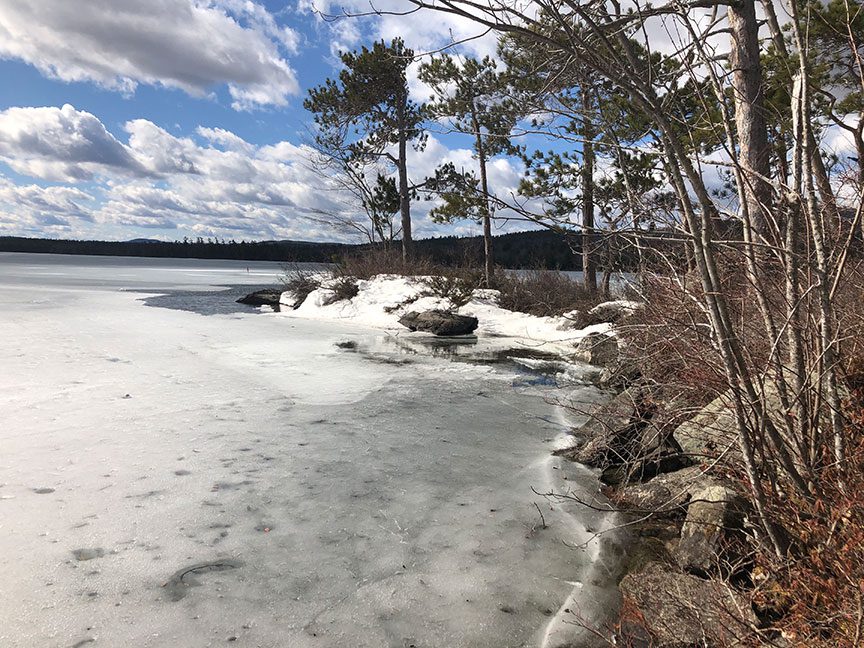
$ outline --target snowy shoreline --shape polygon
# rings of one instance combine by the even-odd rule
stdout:
[[[579,362],[575,356],[578,343],[592,334],[615,335],[612,323],[606,322],[579,328],[576,322],[576,311],[553,317],[541,317],[505,309],[498,305],[499,291],[484,289],[474,290],[464,305],[455,304],[448,298],[432,294],[426,277],[408,277],[397,275],[378,275],[366,280],[356,280],[357,294],[350,299],[334,301],[336,294],[334,288],[339,279],[327,279],[300,302],[291,290],[283,292],[280,300],[282,317],[348,322],[374,329],[399,332],[401,337],[429,337],[422,333],[410,333],[398,320],[406,313],[418,313],[431,310],[443,310],[478,318],[478,327],[474,334],[485,348],[534,350],[539,355],[554,357],[566,362]],[[599,305],[617,304],[621,308],[635,308],[634,302],[616,301]]]

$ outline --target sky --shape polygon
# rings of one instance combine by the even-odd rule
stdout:
[[[322,20],[320,14],[369,8],[362,0],[329,4],[328,0],[65,0],[0,0],[0,235],[116,240],[146,237],[170,240],[201,236],[234,239],[352,240],[351,235],[320,222],[317,212],[345,209],[344,203],[315,172],[307,146],[311,116],[302,108],[306,91],[338,73],[338,53],[380,39],[401,36],[418,52],[430,51],[479,31],[475,25],[438,15],[389,16],[385,18]],[[433,132],[424,152],[411,154],[412,176],[420,179],[446,160],[466,168],[473,165],[469,141],[452,134]],[[471,221],[439,226],[428,219],[428,203],[414,207],[415,237],[480,232]],[[501,158],[492,162],[489,182],[505,193],[516,188],[521,171],[517,160]],[[488,36],[466,44],[467,54],[493,54],[495,42]],[[428,91],[412,78],[411,88],[417,100],[427,99]]]
[[[375,0],[385,16],[325,20],[320,16],[369,11],[368,0],[0,0],[0,235],[113,240],[144,238],[171,240],[197,237],[242,240],[276,239],[353,241],[358,235],[322,222],[320,213],[361,213],[316,172],[308,145],[312,118],[302,107],[307,91],[339,73],[339,52],[399,36],[418,54],[432,52],[459,41],[461,53],[477,56],[495,55],[496,39],[472,22],[442,13],[400,13],[411,7],[405,0]],[[447,132],[434,127],[423,152],[409,151],[410,179],[420,182],[443,162],[453,162],[458,168],[475,169],[470,138]],[[421,202],[412,206],[414,237],[479,234],[480,226],[465,220],[446,225],[433,223],[427,214],[433,204]],[[488,166],[490,190],[505,199],[514,194],[524,171],[518,159],[498,157]],[[657,19],[646,26],[654,49],[671,52],[679,50],[680,28]],[[843,133],[829,127],[822,137],[842,158],[852,148]],[[409,85],[416,102],[429,99],[429,90],[416,78],[417,64],[409,68]],[[704,167],[709,186],[722,186],[721,165]],[[500,232],[528,228],[526,223],[499,218],[494,225]],[[722,53],[725,35],[712,45]]]

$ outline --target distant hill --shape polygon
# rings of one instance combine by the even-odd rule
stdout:
[[[119,242],[45,239],[16,237],[0,237],[0,252],[12,252],[149,257],[253,260],[288,262],[332,262],[344,255],[368,249],[369,245],[356,245],[285,240],[252,242],[217,242],[204,240],[177,242],[167,242],[144,238]],[[514,268],[544,267],[565,270],[577,270],[581,268],[577,238],[572,241],[572,249],[560,234],[544,230],[504,234],[493,237],[497,265]],[[417,253],[441,263],[455,264],[480,263],[483,255],[482,237],[462,237],[449,236],[415,240]]]

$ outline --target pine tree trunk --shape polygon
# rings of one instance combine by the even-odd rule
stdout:
[[[484,275],[486,286],[491,288],[494,272],[494,258],[491,228],[491,208],[489,200],[486,163],[486,154],[478,121],[472,105],[472,124],[474,129],[476,150],[478,155],[481,189],[484,201],[483,222],[484,256]]]
[[[411,227],[410,202],[410,190],[408,182],[407,163],[407,134],[404,124],[404,117],[406,97],[402,101],[399,108],[398,157],[397,162],[401,220],[402,228],[402,253],[403,261],[408,262],[413,256],[413,243]]]

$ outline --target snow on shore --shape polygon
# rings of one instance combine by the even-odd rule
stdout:
[[[434,309],[450,309],[452,305],[448,299],[433,295],[423,278],[394,275],[378,275],[368,280],[357,280],[358,294],[351,299],[331,303],[334,293],[331,288],[337,280],[329,279],[324,281],[321,287],[309,294],[297,309],[292,309],[296,299],[291,291],[283,293],[281,303],[286,307],[281,311],[285,316],[322,320],[347,320],[363,326],[388,330],[396,330],[411,335],[398,321],[403,314]],[[571,355],[577,342],[590,333],[612,333],[611,323],[603,323],[577,329],[574,319],[568,316],[540,317],[504,309],[498,305],[498,290],[475,290],[469,302],[454,311],[460,314],[477,317],[479,324],[476,333],[478,338],[498,342],[500,346],[531,346],[542,352],[565,356]]]

